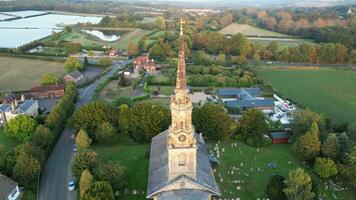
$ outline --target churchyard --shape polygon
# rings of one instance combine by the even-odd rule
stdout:
[[[35,59],[29,59],[13,57],[2,57],[1,55],[0,60],[0,93],[15,91],[29,90],[32,87],[36,85],[40,85],[42,76],[45,73],[51,73],[60,78],[63,78],[66,73],[63,67],[63,63],[59,62],[47,61]]]

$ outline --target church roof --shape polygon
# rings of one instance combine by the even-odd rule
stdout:
[[[161,193],[158,196],[157,194],[157,199],[160,200],[204,200],[208,199],[210,194],[207,192],[203,191],[186,189],[181,189],[183,190],[174,190]]]
[[[176,182],[181,179],[187,179],[196,184],[206,189],[206,191],[201,191],[199,192],[204,193],[216,195],[220,195],[220,192],[214,178],[208,153],[203,139],[197,139],[197,166],[196,179],[193,179],[184,175],[179,176],[169,181],[168,166],[168,157],[167,142],[168,130],[167,130],[152,138],[149,168],[148,186],[147,191],[147,197],[149,198],[153,196],[163,188]],[[162,197],[164,197],[173,195],[175,193],[169,192],[171,193],[163,192],[167,194],[161,193],[162,199],[166,199]],[[191,192],[186,193],[189,194],[195,195],[198,193]],[[181,199],[181,197],[177,197],[175,198],[169,198],[172,199]],[[195,138],[201,138],[197,133]],[[195,198],[183,198],[186,199],[193,199],[200,200]]]

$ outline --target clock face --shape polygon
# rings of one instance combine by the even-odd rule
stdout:
[[[186,136],[184,135],[180,135],[178,138],[178,139],[180,142],[184,142],[186,140]]]

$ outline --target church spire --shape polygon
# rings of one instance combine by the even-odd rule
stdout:
[[[186,76],[186,72],[185,53],[185,46],[183,29],[183,25],[185,22],[181,18],[180,27],[179,48],[179,53],[177,71],[176,89],[179,90],[185,90],[187,89]]]

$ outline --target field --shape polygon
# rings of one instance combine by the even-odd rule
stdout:
[[[282,95],[295,101],[299,104],[321,113],[338,123],[342,123],[346,122],[353,126],[356,126],[356,76],[356,72],[340,69],[322,68],[319,70],[300,70],[280,69],[271,69],[267,67],[258,70],[258,75],[271,84],[273,88],[279,91]]]
[[[275,41],[279,43],[282,47],[284,46],[288,46],[300,44],[305,43],[310,43],[313,41],[309,40],[291,36],[289,35],[279,33],[256,27],[246,24],[241,24],[233,23],[221,30],[219,32],[226,35],[234,35],[238,33],[241,33],[247,37],[252,41],[254,42],[258,42],[264,45],[268,45],[270,42]]]
[[[43,73],[52,73],[61,78],[66,74],[63,67],[63,63],[58,62],[54,62],[39,60],[29,59],[10,57],[0,57],[0,93],[22,90],[28,90],[32,87],[36,85],[40,85],[41,80]]]
[[[303,167],[311,174],[311,170],[294,160],[291,150],[290,145],[274,145],[262,148],[258,148],[250,147],[237,141],[235,146],[230,142],[224,142],[217,145],[220,152],[220,165],[217,169],[215,176],[222,193],[222,199],[226,198],[230,199],[239,197],[241,199],[261,199],[266,198],[265,191],[268,179],[275,174],[286,176],[290,170],[294,170],[298,167]],[[135,200],[145,200],[149,158],[148,159],[149,144],[145,145],[119,145],[111,147],[95,146],[93,149],[98,153],[98,157],[106,162],[113,161],[118,161],[126,167],[129,179],[128,184],[127,193],[123,193],[120,199]],[[326,200],[333,199],[332,194],[336,195],[338,199],[351,200],[354,194],[350,191],[344,192],[333,192],[325,190],[324,183],[329,180],[322,180],[315,177],[319,185],[318,189],[320,193],[324,194]],[[216,143],[208,143],[208,146],[212,153]],[[274,168],[267,165],[272,162],[277,166]],[[133,190],[139,191],[140,195],[133,195]],[[235,166],[235,170],[231,169]],[[238,190],[238,186],[242,187]]]

